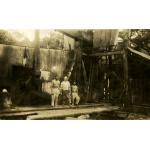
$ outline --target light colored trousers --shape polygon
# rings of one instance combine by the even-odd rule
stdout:
[[[51,106],[57,106],[58,104],[58,100],[60,92],[58,88],[54,88],[52,91],[52,93],[51,98],[52,98],[51,102]]]
[[[76,93],[72,93],[72,103],[74,104],[78,104],[80,102],[80,98],[78,94],[79,93],[74,92]],[[75,100],[76,100],[76,101],[75,102]]]

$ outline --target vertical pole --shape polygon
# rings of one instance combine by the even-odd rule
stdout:
[[[129,94],[128,79],[128,67],[127,52],[127,46],[126,43],[123,49],[123,61],[124,75],[124,84],[125,94],[125,98],[123,102],[123,107],[126,107],[129,103]]]
[[[82,83],[81,80],[81,74],[82,60],[82,51],[80,47],[80,42],[78,41],[76,41],[76,79],[79,85],[80,84]]]
[[[90,88],[91,84],[91,79],[93,67],[93,62],[91,58],[90,63],[90,67],[89,74],[89,78],[87,90],[87,95],[86,100],[89,101],[90,99],[90,90],[91,86]]]
[[[40,41],[39,34],[39,30],[35,30],[35,34],[34,45],[34,53],[33,62],[34,60],[33,66],[34,70],[39,70],[40,68]]]
[[[87,87],[87,75],[84,62],[82,58],[82,66],[83,72],[84,82]]]

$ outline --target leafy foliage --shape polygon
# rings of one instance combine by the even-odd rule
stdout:
[[[143,49],[147,51],[149,54],[150,46],[150,30],[148,29],[133,29],[132,31],[131,29],[131,34],[130,38],[132,45],[130,46],[133,46],[136,50],[140,50]]]
[[[63,35],[55,31],[47,33],[49,34],[49,36],[45,36],[44,38],[40,40],[40,47],[43,48],[58,49],[62,49],[63,47]]]
[[[0,30],[0,44],[9,44],[7,45],[11,44],[15,44],[16,41],[15,40],[11,35],[10,33],[9,35],[9,32],[4,30]]]

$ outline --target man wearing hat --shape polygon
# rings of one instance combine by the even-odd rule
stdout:
[[[12,107],[12,103],[11,98],[7,90],[8,89],[3,89],[2,92],[2,97],[3,107],[4,109],[8,109]]]
[[[64,78],[64,81],[61,82],[61,89],[63,97],[63,100],[66,100],[67,99],[69,103],[69,107],[71,104],[71,86],[69,80],[68,82],[68,78],[66,75]]]

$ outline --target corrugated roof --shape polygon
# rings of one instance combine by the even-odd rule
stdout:
[[[64,30],[60,29],[58,29],[56,30],[68,36],[77,40],[82,40],[81,35],[79,30],[75,29],[62,29]]]

